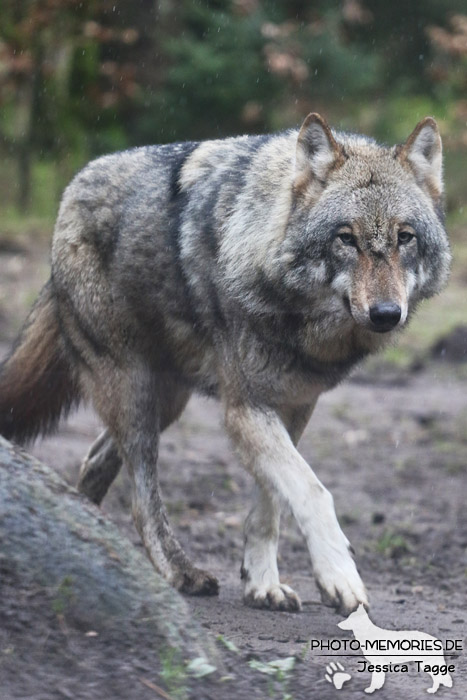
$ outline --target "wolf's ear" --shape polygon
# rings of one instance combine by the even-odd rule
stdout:
[[[419,184],[427,189],[433,199],[438,199],[443,191],[442,156],[442,146],[441,139],[436,121],[431,117],[427,117],[419,122],[403,146],[399,148],[398,155],[399,159],[409,164]]]
[[[310,113],[303,122],[298,136],[296,150],[295,183],[302,183],[307,176],[324,181],[330,169],[344,160],[342,148],[336,141],[326,121],[318,113]]]

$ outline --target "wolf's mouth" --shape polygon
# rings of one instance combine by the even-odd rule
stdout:
[[[379,327],[369,326],[369,330],[376,333],[382,334],[390,332],[392,330],[394,330],[395,326],[385,327]]]

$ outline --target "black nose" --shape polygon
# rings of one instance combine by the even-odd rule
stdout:
[[[401,310],[400,306],[392,302],[381,302],[371,307],[369,311],[370,318],[376,332],[386,332],[394,328],[399,323],[401,316]]]

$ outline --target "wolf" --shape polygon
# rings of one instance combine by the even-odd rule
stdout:
[[[52,243],[51,274],[0,373],[0,434],[22,443],[54,429],[60,417],[83,400],[90,400],[106,427],[83,462],[78,489],[99,504],[124,461],[131,475],[133,519],[154,567],[177,589],[191,595],[217,595],[218,580],[189,561],[172,530],[160,494],[157,463],[159,434],[179,417],[193,391],[221,399],[226,430],[243,464],[256,480],[256,492],[245,525],[245,548],[241,571],[246,605],[298,612],[301,602],[292,588],[280,582],[276,558],[281,507],[289,506],[307,542],[316,581],[325,603],[347,614],[369,599],[335,512],[332,497],[296,448],[320,394],[338,384],[361,359],[380,349],[404,327],[420,300],[438,293],[447,280],[451,255],[443,220],[442,148],[438,127],[431,117],[421,120],[405,143],[389,148],[361,135],[335,131],[315,112],[298,128],[275,134],[142,147],[98,158],[78,173],[63,194]]]
[[[377,626],[371,621],[363,605],[359,605],[357,609],[337,625],[340,629],[352,631],[355,638],[359,643],[364,656],[371,665],[372,675],[370,685],[365,689],[365,693],[372,693],[384,685],[386,672],[391,669],[392,663],[400,666],[416,661],[419,670],[423,670],[431,676],[433,684],[427,689],[427,693],[436,693],[441,684],[450,688],[453,684],[452,678],[450,674],[443,654],[441,641],[429,634],[412,630],[397,631],[384,629]],[[377,649],[379,643],[381,650]]]

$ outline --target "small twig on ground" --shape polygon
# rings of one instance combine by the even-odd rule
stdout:
[[[138,679],[147,687],[151,689],[155,692],[160,696],[166,700],[173,700],[172,696],[171,696],[165,691],[161,688],[152,682],[146,679],[142,678]]]

